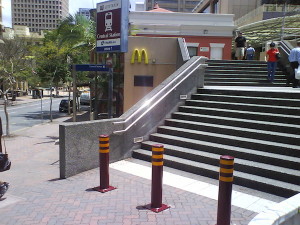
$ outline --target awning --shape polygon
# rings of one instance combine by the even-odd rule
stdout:
[[[248,42],[254,46],[258,46],[268,41],[280,41],[282,33],[285,40],[300,38],[300,14],[295,15],[283,17],[279,17],[261,21],[245,25],[237,28],[237,30],[243,32],[243,36],[247,37]]]

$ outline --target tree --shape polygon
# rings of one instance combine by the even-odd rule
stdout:
[[[4,40],[4,44],[1,44],[0,53],[0,77],[1,87],[0,92],[2,97],[4,97],[4,109],[6,117],[6,135],[10,136],[9,123],[9,116],[7,111],[8,99],[8,92],[10,91],[13,97],[14,95],[14,90],[16,82],[22,80],[26,80],[32,74],[28,71],[32,71],[31,60],[30,56],[30,52],[29,48],[26,44],[25,38],[16,37],[13,39],[8,39]]]
[[[95,22],[91,20],[90,20],[83,16],[78,14],[75,15],[70,15],[63,20],[61,22],[57,30],[57,31],[59,35],[59,44],[62,45],[66,44],[65,45],[69,46],[70,49],[75,49],[84,47],[86,50],[91,51],[95,48],[96,26]]]
[[[72,64],[78,64],[84,61],[89,62],[90,52],[94,50],[95,46],[95,22],[92,21],[81,15],[77,14],[74,16],[70,15],[61,22],[58,28],[59,40],[59,44],[68,46],[69,50],[70,50],[68,55],[70,60]],[[75,105],[77,105],[78,100],[76,97],[77,95],[76,84],[78,77],[77,78],[73,72],[72,80],[73,78],[73,121],[76,122],[76,109]],[[84,55],[82,54],[75,54],[79,51],[81,51],[87,54]],[[86,80],[88,77],[84,76],[79,80]]]
[[[50,41],[45,40],[44,46],[39,46],[35,47],[36,65],[36,72],[40,78],[42,83],[47,84],[50,88],[51,92],[50,93],[50,119],[52,123],[52,86],[56,87],[56,91],[60,83],[66,82],[68,75],[69,77],[69,72],[67,63],[66,58],[67,60],[67,51],[66,53],[67,48],[61,47],[63,48],[57,48],[56,42]]]

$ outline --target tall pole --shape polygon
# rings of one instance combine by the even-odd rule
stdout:
[[[43,107],[42,98],[42,94],[41,90],[39,90],[41,101],[41,120],[43,120]]]
[[[2,120],[0,116],[0,153],[2,153],[2,137],[3,133],[2,124]]]
[[[98,119],[99,109],[99,99],[98,84],[99,80],[98,79],[98,71],[95,71],[95,83],[94,88],[95,86],[94,95],[95,93],[94,102],[94,119],[96,120]],[[97,66],[98,62],[98,54],[96,51],[95,59],[95,63]]]
[[[73,122],[76,122],[76,93],[77,95],[76,91],[77,87],[76,86],[76,75],[75,66],[73,63],[72,67],[72,71],[73,85],[73,102],[72,106],[73,114]]]
[[[108,93],[108,118],[112,118],[113,116],[113,109],[112,111],[113,105],[113,68],[111,68],[109,72],[109,85],[108,90],[109,88]]]
[[[286,0],[283,7],[283,15],[282,24],[281,31],[280,40],[283,41],[284,39],[284,32],[285,22],[286,12],[287,2],[290,0]]]

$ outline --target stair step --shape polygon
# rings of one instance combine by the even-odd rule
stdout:
[[[208,67],[207,65],[206,70],[214,70],[212,69],[219,70],[226,70],[223,68],[228,68],[238,70],[246,70],[244,69],[251,70],[255,70],[260,71],[258,70],[268,71],[267,66],[267,64],[255,64],[257,65],[249,64],[244,65],[242,64],[231,64],[227,67],[224,67],[224,65],[216,64],[208,64]],[[281,71],[278,67],[275,72],[280,71]]]
[[[300,100],[300,92],[297,93],[293,92],[275,92],[269,89],[258,91],[254,89],[255,90],[241,90],[219,89],[198,88],[197,93],[198,94],[214,96],[228,96],[226,95],[233,96],[238,96],[252,98],[260,97],[267,98],[274,98],[283,99],[288,102],[292,100],[296,99],[296,101]]]
[[[243,103],[230,102],[216,101],[196,100],[187,100],[186,102],[186,106],[205,107],[211,107],[227,109],[238,110],[252,111],[259,112],[272,113],[275,111],[278,113],[282,114],[293,115],[299,115],[299,108],[295,107],[282,106],[270,105],[253,104]]]
[[[201,114],[219,116],[226,116],[236,118],[238,118],[256,120],[270,122],[278,122],[276,123],[283,121],[288,124],[300,124],[300,114],[299,116],[295,115],[290,115],[275,113],[269,114],[271,113],[255,112],[247,111],[235,110],[231,110],[215,108],[204,107],[182,106],[180,106],[179,109],[180,112],[190,113],[197,114]]]
[[[237,171],[234,171],[234,184],[242,185],[259,190],[264,191],[284,197],[289,197],[296,194],[296,193],[300,192],[300,188],[298,185],[290,184],[276,180],[258,176]],[[210,177],[218,180],[219,172],[219,167],[197,162],[184,159],[167,155],[164,155],[164,165],[169,167],[182,169],[185,171],[190,172],[204,176]],[[133,154],[137,157],[142,156],[142,159],[149,161],[151,161],[151,152],[146,150],[138,149],[139,150],[134,150]]]
[[[251,161],[250,159],[245,159],[239,158],[233,155],[231,156],[235,157],[234,167],[236,171],[247,172],[256,175],[263,176],[267,176],[273,179],[279,179],[282,181],[298,185],[300,185],[300,172],[299,170],[281,167],[283,164],[275,165],[267,165],[263,163],[255,161]],[[164,155],[168,155],[186,159],[207,164],[217,166],[219,166],[220,155],[218,154],[186,148],[168,144],[159,143],[164,145]],[[142,143],[142,148],[145,150],[151,151],[152,146],[157,142],[147,141]],[[300,166],[300,160],[297,165]]]
[[[164,144],[175,145],[179,147],[182,147],[199,151],[221,155],[232,155],[232,156],[259,162],[274,165],[283,165],[283,164],[287,165],[287,168],[294,169],[298,170],[299,166],[299,157],[289,156],[275,153],[271,152],[254,150],[246,148],[232,146],[230,145],[220,144],[199,140],[182,137],[178,137],[171,135],[165,134],[155,133],[151,135],[150,140],[153,142],[163,143]]]
[[[221,69],[214,69],[206,68],[205,71],[205,75],[212,74],[235,74],[237,76],[244,74],[251,76],[254,75],[259,74],[267,76],[267,71],[263,70],[250,70],[244,71],[246,70],[230,69],[225,69],[227,70]],[[282,71],[276,71],[275,76],[279,74],[283,74]]]
[[[253,60],[249,61],[245,60],[207,60],[206,63],[211,64],[218,64],[226,66],[227,65],[266,65],[268,64],[264,61]]]
[[[287,84],[279,83],[275,83],[277,82],[272,83],[260,82],[213,82],[205,81],[204,84],[206,86],[243,86],[260,87],[285,87],[286,85]]]
[[[240,79],[244,80],[248,78],[249,79],[267,79],[267,77],[266,73],[262,74],[257,73],[253,74],[243,73],[236,74],[232,73],[222,73],[218,72],[214,73],[210,72],[207,71],[204,76],[204,80],[215,78],[226,79],[231,79],[235,78],[236,79]],[[278,80],[286,80],[286,76],[283,74],[276,74],[274,78]]]
[[[215,143],[220,144],[238,147],[246,148],[254,150],[273,152],[277,154],[287,155],[291,156],[300,157],[300,146],[296,145],[287,144],[255,139],[222,134],[209,132],[205,132],[201,131],[167,126],[159,126],[157,132],[162,134],[166,134],[174,136],[181,137]]]
[[[275,141],[286,144],[298,145],[299,143],[300,135],[293,135],[280,132],[269,131],[239,127],[222,125],[210,123],[198,122],[184,120],[174,119],[165,119],[165,126],[170,126],[195,130],[207,132],[217,132],[221,134],[233,134],[240,137],[249,137],[261,140],[271,141]]]
[[[278,107],[293,107],[298,108],[299,112],[300,112],[299,108],[300,106],[300,99],[292,99],[280,98],[272,97],[252,96],[240,96],[228,95],[208,94],[194,94],[191,96],[191,100],[211,100],[216,101],[216,100],[228,103],[238,103],[242,104],[243,103],[247,104],[262,105]]]
[[[180,112],[176,112],[172,114],[172,118],[177,119],[183,119],[191,121],[203,122],[207,122],[217,124],[224,125],[228,125],[253,129],[257,129],[259,125],[260,130],[274,131],[279,132],[284,132],[292,135],[294,134],[298,135],[300,133],[300,129],[299,125],[287,124],[278,123],[274,122],[262,121],[246,119],[237,118],[221,116],[207,115],[203,115],[188,113]]]

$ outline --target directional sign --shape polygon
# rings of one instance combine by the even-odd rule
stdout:
[[[96,34],[97,44],[96,48],[97,52],[103,53],[110,52],[127,52],[128,46],[127,48],[128,42],[128,24],[129,4],[129,0],[111,0],[103,2],[97,4],[97,27]]]
[[[75,66],[75,70],[78,71],[96,71],[109,72],[109,68],[104,65],[87,64],[78,64],[76,65]]]

